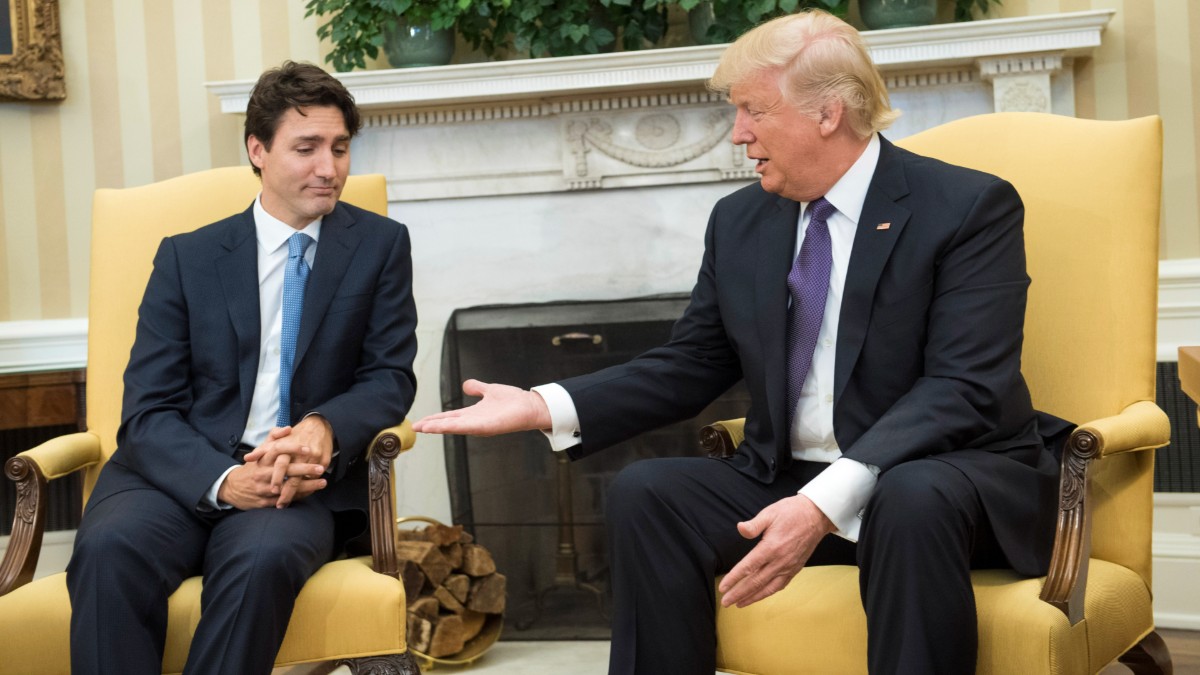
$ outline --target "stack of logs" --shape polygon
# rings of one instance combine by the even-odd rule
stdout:
[[[401,530],[397,553],[408,602],[408,644],[419,653],[436,658],[452,655],[462,650],[465,644],[481,631],[488,614],[502,614],[505,607],[505,576],[496,572],[496,567],[491,555],[486,549],[473,543],[473,536],[463,531],[462,525],[450,526],[432,524],[420,530]]]

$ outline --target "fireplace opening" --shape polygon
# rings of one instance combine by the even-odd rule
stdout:
[[[499,571],[507,575],[508,603],[502,640],[609,639],[610,591],[603,517],[606,490],[618,471],[633,461],[650,457],[703,455],[698,444],[699,429],[712,421],[742,416],[749,407],[749,396],[740,382],[694,419],[651,431],[578,461],[569,461],[564,453],[553,453],[543,435],[535,432],[488,438],[449,436],[444,439],[453,522],[462,525],[492,552]],[[470,378],[527,388],[621,363],[668,340],[673,322],[681,316],[689,299],[684,293],[611,301],[589,301],[485,306],[456,310],[448,321],[443,349],[441,388],[443,409],[456,409],[476,401],[461,394],[461,381]]]

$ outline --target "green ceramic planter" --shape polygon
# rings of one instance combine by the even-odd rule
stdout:
[[[930,25],[935,19],[937,11],[937,0],[859,0],[860,15],[865,25],[872,30]]]
[[[385,35],[384,50],[389,63],[395,68],[402,68],[445,65],[449,63],[453,56],[455,44],[454,30],[434,30],[426,23],[411,23],[400,21],[396,28]]]

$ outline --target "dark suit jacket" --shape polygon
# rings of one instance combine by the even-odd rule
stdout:
[[[124,378],[123,411],[117,449],[93,499],[138,485],[137,476],[194,510],[220,475],[231,466],[248,418],[260,352],[260,314],[254,208],[191,232],[162,240],[139,312],[136,337]],[[365,449],[376,433],[403,420],[413,400],[416,313],[411,291],[410,239],[404,225],[342,202],[325,218],[305,297],[295,355],[291,402],[294,420],[313,410],[331,422],[339,452],[329,487],[314,494],[336,511],[367,508]]]
[[[1022,227],[1024,207],[1012,186],[998,178],[909,153],[883,140],[878,164],[867,194],[849,261],[836,346],[834,432],[844,456],[887,470],[905,461],[934,455],[959,467],[977,485],[998,538],[1014,569],[1028,574],[1043,573],[1048,564],[1055,514],[1057,465],[1043,444],[1020,366],[1027,285]],[[786,281],[795,245],[799,203],[765,192],[757,183],[718,201],[709,221],[703,261],[688,309],[675,326],[669,343],[626,364],[563,382],[578,410],[584,443],[569,451],[578,458],[645,430],[693,416],[743,377],[751,396],[744,441],[734,460],[741,471],[765,483],[791,462],[786,425],[785,327],[788,296]]]

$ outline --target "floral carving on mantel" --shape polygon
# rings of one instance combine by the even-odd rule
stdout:
[[[11,28],[12,54],[0,54],[0,99],[51,100],[66,98],[61,31],[58,14],[58,0],[9,0],[0,11],[6,11],[11,7],[13,20]]]
[[[574,157],[574,176],[585,179],[592,173],[586,156],[593,148],[608,157],[632,167],[655,170],[669,169],[702,157],[728,139],[733,124],[732,109],[711,109],[702,113],[700,137],[686,144],[680,144],[689,125],[682,112],[655,112],[634,117],[624,116],[603,119],[596,117],[569,120],[566,124],[566,141]]]
[[[1050,112],[1050,100],[1044,88],[1033,82],[1025,80],[1017,80],[1007,84],[1004,88],[999,109],[1008,112]]]

